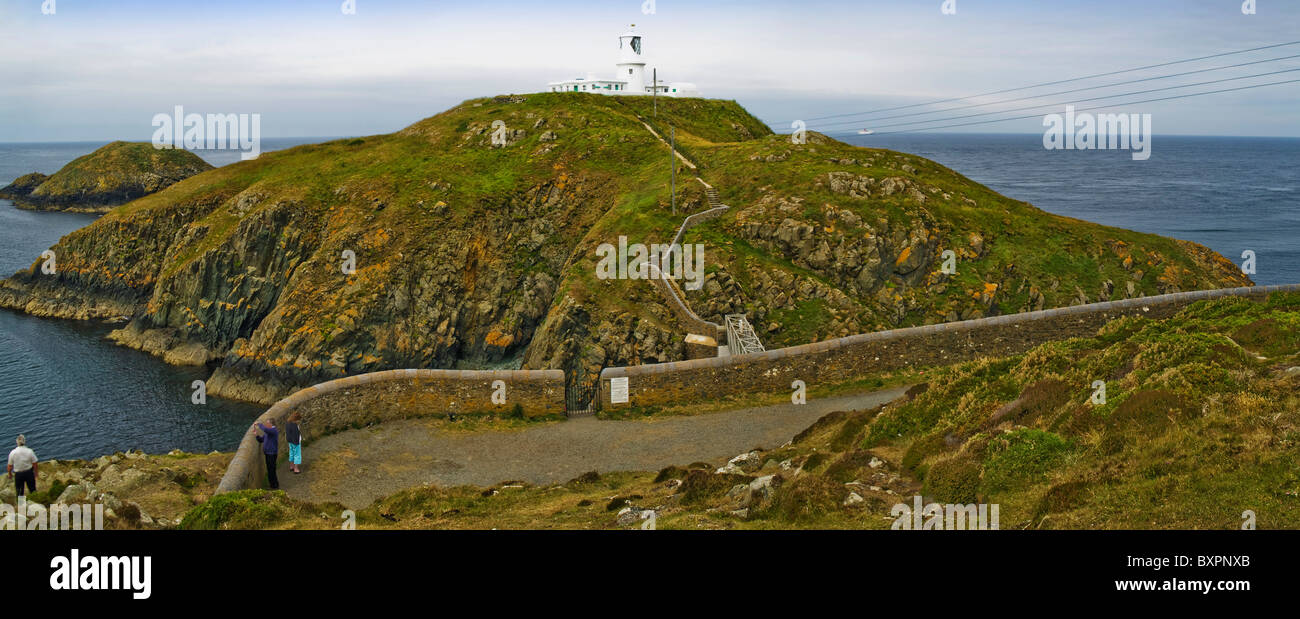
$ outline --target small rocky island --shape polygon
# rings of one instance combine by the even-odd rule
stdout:
[[[155,149],[152,144],[116,141],[71,162],[51,176],[36,172],[19,177],[11,184],[0,189],[0,198],[11,199],[19,209],[104,213],[119,205],[159,191],[177,182],[214,168],[192,152],[176,149]]]

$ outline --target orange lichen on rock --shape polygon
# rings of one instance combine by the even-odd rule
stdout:
[[[514,339],[513,334],[505,333],[494,327],[485,337],[484,342],[487,346],[502,348],[507,348],[513,343]]]
[[[905,247],[900,253],[898,257],[895,262],[895,266],[898,266],[904,263],[909,257],[911,253],[911,247]]]

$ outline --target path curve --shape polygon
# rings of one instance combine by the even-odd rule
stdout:
[[[407,419],[327,436],[304,446],[305,472],[295,476],[282,464],[277,471],[282,487],[290,497],[315,502],[337,501],[353,509],[362,509],[378,499],[403,489],[424,484],[489,486],[506,481],[522,481],[537,485],[563,483],[589,471],[656,471],[670,465],[685,465],[699,461],[720,461],[755,448],[775,449],[829,412],[872,408],[902,396],[906,386],[871,393],[815,399],[803,405],[786,404],[659,419],[618,421],[584,418],[514,430],[448,433],[431,419]]]

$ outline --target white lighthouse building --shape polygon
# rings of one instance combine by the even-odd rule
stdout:
[[[643,51],[642,37],[633,31],[634,23],[619,39],[620,52],[615,74],[612,79],[602,79],[590,74],[583,78],[577,78],[549,83],[547,89],[551,92],[586,92],[610,95],[652,95],[657,90],[658,96],[681,97],[697,97],[701,95],[694,83],[679,82],[651,84],[654,80],[651,73],[647,72]]]

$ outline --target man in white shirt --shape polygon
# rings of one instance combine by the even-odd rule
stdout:
[[[18,446],[8,454],[8,476],[15,480],[17,496],[24,496],[24,488],[32,492],[36,492],[36,481],[38,469],[36,453],[26,446],[26,440],[24,435],[19,435],[16,441]]]

